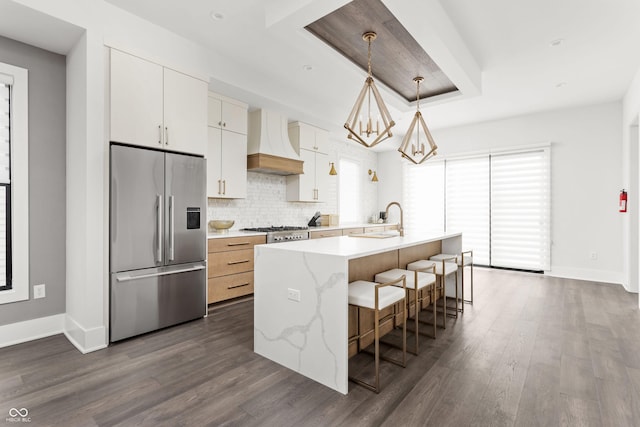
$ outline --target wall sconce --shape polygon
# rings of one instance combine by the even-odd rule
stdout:
[[[373,182],[377,182],[379,181],[377,176],[376,171],[372,171],[370,168],[368,171],[368,175],[371,176],[372,174],[371,181]]]
[[[330,162],[331,167],[329,172],[330,173],[328,174],[333,176],[337,175],[337,172],[334,165],[334,162]]]

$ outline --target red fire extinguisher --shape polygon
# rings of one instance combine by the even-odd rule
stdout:
[[[619,204],[619,212],[627,212],[627,193],[624,189],[620,191]]]

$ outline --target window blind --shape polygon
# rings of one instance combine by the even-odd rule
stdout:
[[[493,266],[538,270],[550,270],[550,192],[549,149],[542,149],[535,151],[491,156],[491,262]]]
[[[9,135],[10,137],[9,96],[9,85],[0,83],[0,184],[10,184],[10,142]]]
[[[8,279],[7,268],[10,255],[8,245],[8,236],[10,232],[8,219],[10,214],[9,210],[10,192],[10,87],[8,84],[0,83],[0,288],[6,288],[8,284]]]
[[[361,187],[362,176],[360,172],[360,164],[356,161],[342,158],[339,163],[339,214],[341,222],[348,223],[362,222],[363,218],[362,214],[361,203],[362,198]]]
[[[443,160],[438,162],[430,162],[420,165],[405,164],[403,168],[403,207],[405,212],[404,217],[404,227],[407,234],[414,234],[432,231],[443,232],[445,227],[444,214],[444,189],[445,169]]]
[[[446,231],[451,232],[462,231],[462,250],[473,250],[474,256],[474,263],[484,265],[490,265],[490,211],[489,156],[446,161]]]

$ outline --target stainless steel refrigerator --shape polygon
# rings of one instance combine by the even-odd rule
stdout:
[[[110,193],[110,341],[112,342],[204,316],[206,311],[206,167],[204,158],[113,144],[111,144]]]

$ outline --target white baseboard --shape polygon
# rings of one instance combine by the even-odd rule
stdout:
[[[59,334],[64,332],[64,324],[65,314],[54,315],[0,326],[0,348]]]
[[[106,337],[106,328],[101,326],[93,328],[87,329],[78,324],[72,317],[67,314],[64,318],[64,333],[67,338],[78,350],[84,354],[108,347],[108,343]]]
[[[620,284],[628,291],[629,291],[624,282],[623,273],[614,271],[590,269],[585,269],[568,267],[552,266],[551,271],[545,271],[545,275],[554,277],[565,278],[605,283]]]

